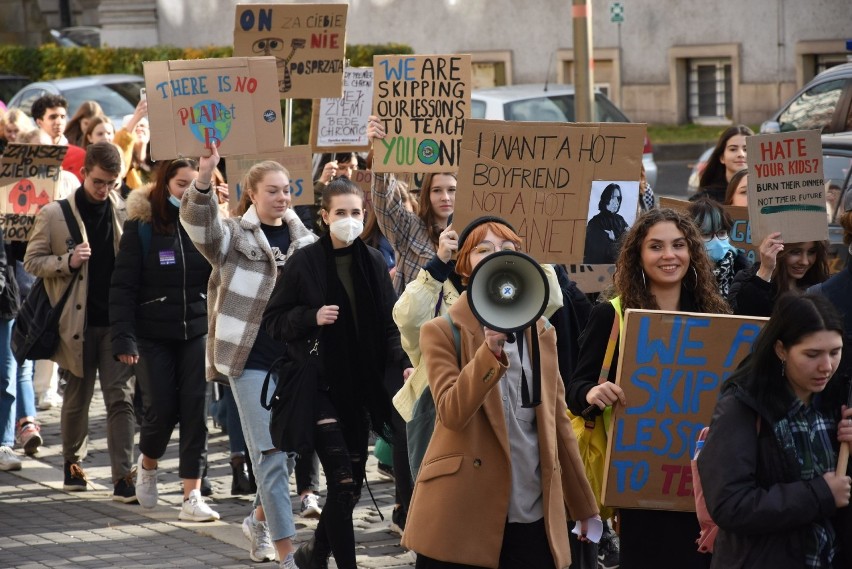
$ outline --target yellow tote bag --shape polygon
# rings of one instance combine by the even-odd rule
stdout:
[[[585,467],[587,478],[595,495],[600,511],[601,519],[607,519],[613,516],[614,510],[601,504],[601,499],[606,453],[607,439],[611,423],[611,406],[607,406],[601,416],[588,419],[582,416],[575,416],[568,410],[568,415],[571,420],[573,429],[579,445],[579,451]],[[614,307],[616,312],[603,363],[599,378],[599,385],[607,381],[620,331],[622,317],[621,312],[620,299],[616,297],[610,301]]]

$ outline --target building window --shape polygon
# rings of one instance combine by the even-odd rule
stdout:
[[[850,62],[852,62],[852,58],[846,54],[834,53],[836,54],[820,54],[816,55],[816,59],[815,74],[818,74],[832,67]]]
[[[729,58],[721,59],[689,59],[688,87],[688,116],[692,122],[709,124],[718,123],[729,123],[733,114],[732,79],[732,66]]]
[[[474,89],[481,89],[512,84],[512,52],[507,50],[505,51],[470,52],[472,65],[472,80]]]

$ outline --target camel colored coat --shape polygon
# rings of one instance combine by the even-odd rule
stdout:
[[[438,560],[497,569],[508,514],[511,474],[509,441],[498,384],[508,365],[505,353],[499,361],[484,343],[483,327],[470,310],[466,292],[448,311],[461,334],[461,372],[458,368],[453,336],[445,317],[435,318],[422,326],[420,343],[437,412],[435,429],[417,478],[402,542],[405,547]],[[587,480],[575,437],[566,413],[564,386],[558,371],[555,330],[542,317],[537,324],[541,356],[541,404],[535,408],[539,440],[544,521],[556,567],[569,567],[568,520],[584,520],[599,513],[594,496]],[[525,345],[530,346],[530,330]]]

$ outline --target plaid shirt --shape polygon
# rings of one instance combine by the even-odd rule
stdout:
[[[402,294],[407,284],[415,279],[419,271],[435,255],[436,247],[429,238],[425,224],[417,215],[406,210],[402,203],[401,195],[396,189],[397,179],[391,174],[374,174],[372,185],[372,205],[380,230],[391,244],[397,257],[396,273],[394,277],[394,286],[397,296]]]
[[[837,466],[833,442],[836,438],[837,426],[836,419],[827,414],[822,413],[813,405],[807,406],[799,398],[795,398],[786,416],[775,424],[774,433],[787,453],[795,455],[800,465],[801,480],[810,480],[821,476],[827,472],[833,472]],[[820,519],[811,524],[811,532],[807,537],[805,547],[805,568],[812,569],[830,567],[837,553],[834,528],[828,519]]]
[[[241,218],[220,218],[216,192],[198,192],[194,180],[185,193],[180,210],[180,221],[192,241],[213,268],[208,287],[208,307],[209,329],[207,341],[207,378],[212,381],[220,374],[230,377],[238,377],[242,375],[246,361],[257,337],[263,314],[276,282],[277,270],[295,250],[316,241],[317,237],[304,226],[292,209],[288,209],[284,217],[291,236],[291,244],[284,260],[276,258],[262,230],[253,204]]]

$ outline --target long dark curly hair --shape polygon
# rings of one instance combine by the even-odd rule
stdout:
[[[729,314],[732,310],[718,292],[711,262],[706,252],[704,242],[696,225],[688,215],[672,209],[663,208],[651,210],[641,215],[624,236],[614,275],[614,291],[621,299],[622,308],[649,309],[659,309],[658,302],[643,278],[643,270],[641,256],[643,243],[649,231],[654,225],[664,222],[672,222],[685,237],[688,245],[690,264],[682,283],[692,294],[700,312]]]

